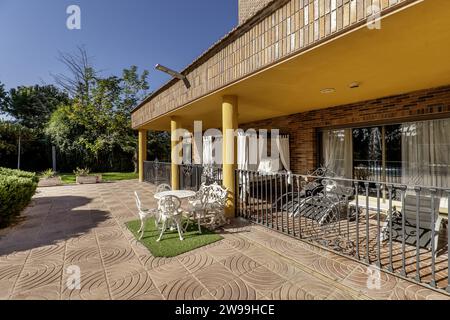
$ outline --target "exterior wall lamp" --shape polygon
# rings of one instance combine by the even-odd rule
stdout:
[[[155,65],[155,69],[165,73],[168,74],[174,78],[181,80],[182,80],[188,90],[191,86],[191,85],[187,77],[178,72],[171,69],[160,64]]]

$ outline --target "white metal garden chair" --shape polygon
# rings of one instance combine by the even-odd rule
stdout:
[[[168,184],[161,184],[157,186],[155,193],[158,193],[166,191],[171,191],[172,189],[170,185]]]
[[[139,197],[137,192],[135,191],[134,193],[135,197],[136,205],[138,209],[138,213],[141,223],[140,228],[137,233],[141,235],[140,236],[139,240],[141,240],[144,234],[145,230],[145,224],[148,218],[153,217],[155,218],[155,221],[159,219],[158,217],[159,215],[158,209],[150,209],[142,207],[142,203]]]
[[[193,220],[197,220],[198,228],[199,233],[202,233],[201,228],[201,219],[205,217],[206,211],[206,207],[208,203],[209,187],[204,184],[202,184],[199,190],[194,197],[189,198],[188,218],[192,218]],[[189,225],[189,219],[188,220],[185,226],[184,231],[186,231]]]
[[[211,228],[215,229],[224,225],[228,223],[228,221],[225,216],[225,208],[227,203],[228,197],[228,190],[224,188],[216,183],[208,186],[209,191],[208,192],[208,200],[205,207],[206,214],[211,215],[211,220],[209,224]]]
[[[180,241],[184,241],[183,234],[182,221],[183,215],[183,211],[180,209],[181,205],[181,201],[178,197],[174,196],[165,196],[159,200],[158,205],[162,226],[160,235],[157,242],[161,241],[163,235],[169,226],[170,227],[175,222],[178,232]]]
[[[162,184],[161,184],[156,187],[155,194],[167,191],[171,191],[172,189],[170,185],[168,184],[164,183]],[[155,217],[155,225],[159,230],[159,226],[161,222],[161,218],[159,214]],[[158,214],[159,212],[159,207],[158,209]]]

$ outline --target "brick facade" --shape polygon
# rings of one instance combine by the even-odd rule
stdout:
[[[243,23],[245,21],[256,13],[270,2],[274,0],[239,0],[239,24]]]
[[[291,155],[291,168],[294,173],[303,174],[318,167],[318,134],[322,128],[343,127],[354,127],[366,125],[374,125],[412,121],[443,117],[450,117],[450,86],[430,89],[346,105],[339,106],[318,110],[246,124],[239,126],[245,129],[251,128],[260,129],[280,129],[281,133],[290,135]]]
[[[278,0],[268,2],[266,7],[256,15],[236,28],[209,49],[182,72],[189,80],[191,87],[188,91],[183,82],[175,79],[159,89],[141,103],[132,113],[132,128],[137,129],[154,119],[168,113],[193,101],[202,98],[255,72],[260,71],[275,63],[280,62],[291,56],[312,48],[319,43],[356,28],[364,24],[371,14],[367,8],[372,2],[363,0],[320,0]],[[379,0],[381,16],[404,7],[419,0]]]

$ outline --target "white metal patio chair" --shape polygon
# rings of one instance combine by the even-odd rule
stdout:
[[[153,217],[157,220],[158,220],[159,212],[158,214],[158,209],[150,209],[142,207],[142,203],[138,195],[137,191],[134,192],[135,197],[136,205],[138,209],[138,213],[141,223],[140,228],[137,233],[141,235],[140,236],[139,240],[141,240],[144,234],[145,230],[145,224],[148,218]]]
[[[183,215],[183,211],[180,209],[181,205],[181,201],[178,197],[174,196],[165,196],[159,200],[158,205],[160,213],[161,220],[162,226],[160,235],[156,242],[161,241],[163,235],[169,226],[175,223],[178,231],[180,241],[184,241],[183,234],[182,221]]]
[[[157,186],[155,193],[158,193],[166,191],[170,191],[172,190],[171,185],[163,183],[165,184],[161,184]]]
[[[210,215],[211,219],[209,225],[213,230],[224,225],[229,222],[225,216],[225,209],[227,202],[229,194],[227,189],[225,189],[221,186],[215,183],[208,187],[209,190],[208,195],[208,200],[205,207],[206,214]]]
[[[186,231],[189,225],[189,218],[193,218],[194,221],[197,220],[198,230],[200,234],[202,233],[201,228],[201,219],[205,217],[206,211],[206,207],[208,203],[209,187],[204,184],[202,184],[199,190],[194,197],[189,198],[188,219],[185,226],[184,231]]]
[[[172,189],[170,185],[165,183],[164,183],[162,184],[161,184],[156,187],[155,194],[167,191],[171,191]],[[159,215],[158,214],[155,218],[155,225],[159,230],[159,226],[161,222],[161,216]],[[159,208],[158,209],[159,211]]]

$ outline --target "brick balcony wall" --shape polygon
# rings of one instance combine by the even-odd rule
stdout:
[[[245,21],[252,16],[269,3],[274,0],[239,0],[239,24],[243,23]]]
[[[450,86],[446,86],[409,93],[346,105],[339,106],[281,117],[240,125],[241,128],[247,129],[251,128],[258,129],[280,129],[281,134],[290,134],[291,158],[291,170],[295,173],[304,174],[318,167],[319,163],[318,159],[319,149],[318,139],[320,130],[324,128],[331,128],[365,126],[412,121],[428,120],[433,118],[450,117]]]
[[[191,84],[191,88],[187,90],[182,81],[172,81],[158,91],[138,109],[132,113],[132,127],[136,129],[157,117],[165,114],[248,76],[253,73],[263,69],[292,55],[311,48],[321,42],[325,41],[365,23],[375,13],[367,9],[373,1],[359,0],[276,0],[270,3],[258,14],[232,32],[193,63],[184,72]],[[419,0],[374,0],[382,14],[409,4]]]

